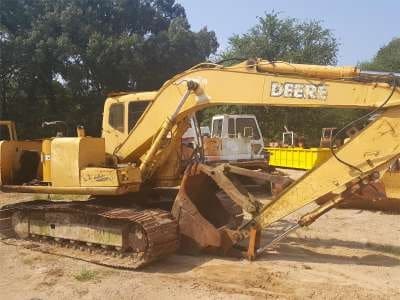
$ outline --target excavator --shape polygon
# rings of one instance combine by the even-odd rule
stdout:
[[[156,92],[122,93],[110,95],[105,102],[101,138],[86,136],[83,127],[77,128],[77,137],[58,136],[39,140],[12,140],[0,142],[0,188],[3,193],[63,194],[68,195],[91,195],[88,200],[37,200],[3,206],[0,211],[0,233],[2,241],[53,254],[62,255],[110,266],[135,269],[178,251],[189,253],[205,252],[246,257],[252,261],[296,229],[310,224],[348,198],[367,189],[378,199],[384,198],[399,199],[398,184],[399,173],[391,171],[400,156],[400,74],[362,71],[355,67],[342,67],[296,64],[258,59],[250,59],[231,66],[204,62],[171,78]],[[205,161],[203,144],[193,149],[191,159],[184,164],[181,158],[182,150],[181,137],[193,121],[198,111],[217,105],[241,105],[320,108],[365,109],[367,114],[348,125],[362,127],[348,142],[338,148],[331,147],[332,157],[293,183],[252,161]],[[307,212],[292,226],[266,244],[261,245],[261,233],[270,229],[273,224],[311,203],[322,203]],[[259,194],[252,193],[243,181],[254,180],[281,186],[266,205]],[[253,129],[251,123],[243,129],[244,135],[250,135]],[[385,182],[385,193],[375,187],[379,182]],[[252,145],[257,153],[259,145]]]

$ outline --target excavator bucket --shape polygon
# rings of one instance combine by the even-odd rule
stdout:
[[[225,241],[225,229],[230,228],[234,229],[239,223],[241,209],[231,202],[229,198],[220,193],[217,184],[208,175],[203,172],[196,170],[196,164],[186,170],[177,196],[172,209],[172,214],[178,221],[181,240],[181,249],[183,253],[195,254],[202,251],[211,252],[217,252],[221,249],[226,248]],[[235,215],[235,211],[240,215]]]
[[[243,211],[253,215],[258,214],[263,204],[253,196],[239,178],[255,179],[264,183],[270,182],[283,189],[293,182],[286,177],[274,175],[257,170],[253,170],[229,164],[223,164],[215,166],[197,163],[187,167],[177,196],[172,209],[173,216],[177,219],[181,238],[181,249],[187,253],[194,253],[202,251],[211,252],[222,254],[236,255],[237,251],[231,248],[237,237],[237,230],[243,222]]]
[[[381,211],[395,213],[400,213],[400,190],[399,186],[400,178],[400,173],[387,171],[379,181],[373,182],[363,186],[356,192],[351,195],[338,205],[338,207],[342,208],[361,209],[366,210]],[[317,200],[317,204],[324,204],[327,200],[324,198]]]
[[[371,183],[363,188],[357,193],[353,194],[353,196],[343,202],[339,207],[346,208],[351,208],[382,211],[397,213],[400,213],[400,191],[398,187],[398,181],[396,181],[394,185],[390,177],[396,177],[396,179],[400,179],[397,175],[390,175],[375,183]]]

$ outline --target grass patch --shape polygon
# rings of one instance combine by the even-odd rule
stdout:
[[[23,258],[22,262],[27,265],[31,265],[35,263],[37,260],[37,258],[33,257],[26,257],[24,258]]]
[[[74,278],[79,281],[81,282],[85,282],[95,280],[97,276],[97,272],[96,272],[92,270],[82,269],[79,273],[74,275]]]

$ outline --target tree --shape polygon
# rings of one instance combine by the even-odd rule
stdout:
[[[221,55],[225,59],[235,57],[250,58],[260,57],[273,61],[282,60],[290,62],[327,65],[325,64],[336,64],[338,45],[336,40],[331,31],[322,27],[321,22],[317,21],[301,22],[293,18],[283,18],[277,13],[267,13],[262,17],[258,17],[258,24],[253,27],[246,33],[242,35],[235,35],[230,38],[228,49]]]
[[[41,121],[52,119],[66,120],[72,124],[84,123],[91,134],[99,134],[102,107],[106,94],[113,91],[122,91],[156,89],[171,76],[207,59],[219,47],[214,32],[204,28],[197,32],[192,31],[186,17],[184,8],[172,0],[0,0],[0,74],[1,78],[0,91],[0,117],[15,119],[19,124],[19,130],[22,136],[34,136]]]
[[[360,65],[362,69],[374,71],[380,71],[395,72],[400,73],[400,38],[395,38],[386,45],[379,49],[379,50],[373,59],[369,62],[365,62]]]
[[[222,61],[237,58],[241,60],[249,58],[261,58],[273,61],[281,60],[296,63],[328,65],[334,65],[337,61],[338,44],[332,32],[328,29],[324,28],[321,22],[313,20],[304,22],[291,18],[284,18],[278,13],[272,12],[258,18],[258,23],[246,33],[241,35],[235,35],[230,38],[228,47],[221,55]],[[202,114],[202,123],[208,124],[212,115],[219,113],[250,113],[256,115],[264,135],[269,140],[281,140],[281,134],[285,125],[290,129],[305,137],[308,145],[318,145],[322,127],[341,127],[360,113],[341,110],[290,108],[282,108],[264,107],[263,109],[251,107],[237,107],[229,106],[209,109]]]

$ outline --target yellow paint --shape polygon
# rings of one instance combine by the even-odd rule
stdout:
[[[102,223],[95,224],[85,223],[86,220],[81,217],[83,216],[72,216],[66,213],[47,213],[44,217],[41,215],[32,214],[29,219],[29,233],[32,234],[57,238],[59,237],[65,239],[99,244],[122,247],[123,245],[123,228],[120,226],[111,226],[106,223],[102,224]]]
[[[285,62],[274,62],[273,64],[267,61],[258,60],[257,66],[257,70],[264,72],[282,74],[289,74],[299,76],[313,77],[329,79],[336,79],[354,77],[360,74],[360,70],[357,68],[352,66],[346,67],[327,66],[315,65],[293,64],[289,64]]]
[[[102,130],[102,137],[106,139],[106,154],[113,154],[116,148],[122,143],[123,143],[128,136],[128,118],[129,120],[128,111],[129,103],[133,102],[148,101],[153,101],[157,93],[156,91],[152,92],[131,93],[119,95],[111,96],[106,99],[104,106]],[[110,110],[110,106],[117,103],[120,103],[124,105],[124,130],[122,133],[109,125]]]
[[[381,179],[383,183],[385,188],[385,192],[387,197],[393,199],[400,199],[400,172],[392,172],[388,171],[383,175],[382,179]]]
[[[57,187],[80,187],[80,170],[92,166],[100,167],[105,166],[105,144],[104,139],[100,138],[85,137],[81,138],[56,138],[52,140],[51,147],[51,164],[52,186]]]
[[[135,184],[137,185],[141,183],[141,178],[139,169],[131,166],[119,168],[118,169],[112,168],[105,168],[91,167],[82,169],[80,174],[81,182],[81,187],[116,187],[129,184]]]
[[[51,182],[51,140],[49,139],[45,139],[42,143],[42,151],[41,160],[43,168],[43,182]]]
[[[355,180],[359,180],[361,174],[357,171],[348,167],[340,162],[335,158],[331,157],[326,162],[307,173],[287,189],[274,201],[265,207],[263,211],[255,220],[264,228],[293,212],[327,194],[338,190],[342,190],[350,183]],[[367,175],[373,171],[377,171],[381,172],[386,170],[400,154],[400,107],[388,109],[378,118],[337,151],[337,156],[343,160],[359,168]]]
[[[266,147],[265,150],[270,153],[269,164],[272,166],[278,167],[300,169],[309,170],[319,165],[328,159],[331,155],[330,148],[308,148],[308,149],[297,147],[289,147],[285,148],[281,147]]]

